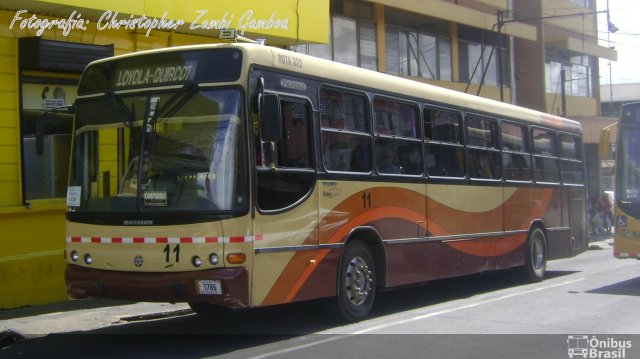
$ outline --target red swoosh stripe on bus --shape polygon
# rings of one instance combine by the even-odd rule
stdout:
[[[338,243],[344,240],[352,228],[368,224],[383,218],[398,218],[406,220],[424,228],[424,219],[428,221],[429,234],[433,236],[444,236],[454,234],[453,230],[460,227],[459,223],[475,223],[481,227],[487,226],[488,218],[499,218],[502,214],[502,207],[524,200],[536,204],[532,206],[511,206],[511,216],[519,219],[519,229],[528,229],[532,219],[541,218],[548,209],[554,193],[554,189],[539,189],[519,188],[497,208],[483,212],[467,212],[447,206],[414,191],[395,188],[374,188],[366,190],[376,199],[374,203],[385,203],[377,208],[363,209],[362,192],[357,193],[346,199],[334,208],[334,213],[350,213],[349,219],[328,216],[323,219],[321,226],[331,229],[320,235],[322,243]],[[263,301],[263,305],[292,301],[320,263],[328,254],[330,250],[318,250],[314,257],[316,266],[309,266],[309,252],[295,254]],[[527,235],[523,233],[475,241],[443,242],[447,245],[466,254],[477,256],[493,256],[506,254],[518,248],[526,242]],[[316,240],[315,232],[304,241],[304,245],[313,245]],[[429,219],[425,216],[426,201],[429,201]],[[422,197],[425,201],[415,201],[416,196]],[[333,225],[336,221],[340,225]]]

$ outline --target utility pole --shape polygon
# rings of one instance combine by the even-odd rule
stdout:
[[[607,34],[607,43],[609,48],[611,48],[611,41],[610,36],[611,32],[615,32],[618,30],[616,26],[611,23],[610,19],[610,15],[609,0],[606,0],[606,7],[607,29],[608,29]],[[612,63],[610,59],[608,60],[609,76],[609,90],[610,100],[609,105],[610,113],[613,114],[615,113],[615,110],[613,102],[612,71]]]
[[[503,10],[497,10],[497,23],[498,41],[497,56],[498,76],[498,80],[500,92],[500,102],[504,102],[503,85],[503,75],[502,71],[503,67],[502,60],[502,35],[501,33],[504,22],[504,14]]]

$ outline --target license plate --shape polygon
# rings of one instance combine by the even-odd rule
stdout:
[[[211,295],[218,295],[222,294],[221,284],[220,280],[196,280],[198,294]]]

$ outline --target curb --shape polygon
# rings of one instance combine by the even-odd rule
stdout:
[[[611,249],[613,244],[613,240],[612,238],[608,238],[608,239],[592,242],[589,243],[588,249],[591,250],[598,250]]]
[[[10,346],[14,344],[19,341],[25,340],[26,338],[18,333],[14,331],[10,330],[7,330],[0,332],[0,349],[2,349]]]

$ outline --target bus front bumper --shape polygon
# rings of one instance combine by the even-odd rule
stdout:
[[[243,267],[224,268],[196,271],[166,273],[130,272],[102,270],[68,264],[65,273],[67,293],[71,299],[102,298],[154,302],[204,302],[232,308],[245,308],[249,306],[248,273],[247,269]],[[199,294],[198,281],[215,282],[220,284],[220,294]]]

